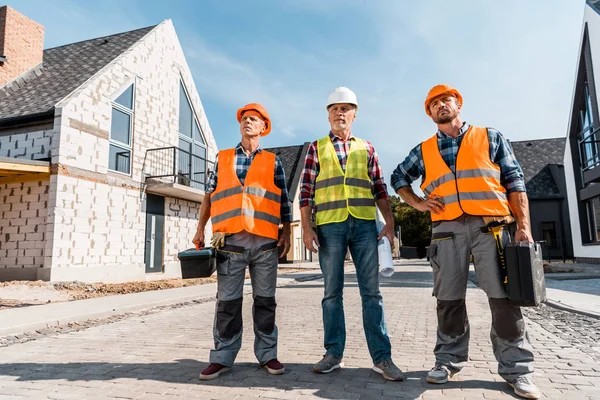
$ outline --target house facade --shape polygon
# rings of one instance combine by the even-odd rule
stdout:
[[[575,260],[581,262],[600,263],[600,116],[599,112],[600,74],[600,2],[596,0],[587,0],[585,7],[574,88],[571,104],[564,157],[565,174]]]
[[[310,142],[305,142],[304,144],[291,146],[268,148],[265,149],[272,152],[279,157],[284,167],[289,196],[292,203],[292,215],[290,249],[287,255],[279,260],[283,263],[300,263],[304,261],[310,261],[317,260],[318,256],[307,250],[303,242],[302,233],[301,216],[298,197],[301,183],[301,176],[305,158]]]
[[[519,141],[511,141],[511,145],[524,174],[529,205],[532,235],[534,240],[541,243],[543,251],[543,258],[553,260],[564,260],[573,258],[573,247],[567,197],[566,182],[563,161],[565,145],[565,138],[546,139]]]
[[[159,279],[181,276],[176,253],[191,247],[208,170],[213,168],[217,147],[172,22],[167,20],[155,26],[43,50],[43,27],[10,7],[0,7],[0,173],[0,280],[39,279],[50,281],[100,281],[109,282]]]

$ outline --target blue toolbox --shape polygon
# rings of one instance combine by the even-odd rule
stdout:
[[[212,275],[216,269],[216,252],[214,248],[205,248],[197,249],[193,248],[178,253],[178,259],[180,260],[181,268],[182,278],[186,279],[193,278],[208,277]]]

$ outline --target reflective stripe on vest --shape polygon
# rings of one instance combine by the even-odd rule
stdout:
[[[334,147],[329,135],[318,140],[317,146],[319,165],[319,173],[316,179],[315,188],[315,195],[316,221],[317,225],[345,221],[349,214],[359,219],[374,220],[376,216],[375,202],[371,187],[371,180],[368,174],[368,153],[363,140],[356,138],[351,140],[350,150],[348,154],[345,174],[342,169]]]
[[[456,158],[456,174],[452,172],[443,159],[438,148],[437,134],[422,143],[421,147],[425,169],[425,175],[421,188],[427,197],[435,196],[441,198],[445,206],[445,211],[440,214],[431,213],[432,221],[451,220],[458,218],[464,213],[471,215],[488,216],[505,216],[510,214],[506,191],[500,181],[501,175],[499,166],[491,161],[489,157],[489,141],[487,129],[471,126],[462,141]]]
[[[275,184],[275,155],[265,150],[255,155],[249,168],[243,186],[237,177],[235,163],[235,149],[228,149],[219,152],[218,159],[218,175],[217,186],[211,196],[211,217],[213,232],[236,233],[243,230],[261,236],[277,239],[280,220],[280,213],[281,191]]]

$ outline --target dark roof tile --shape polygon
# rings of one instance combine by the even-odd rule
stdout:
[[[276,154],[281,159],[285,172],[287,186],[290,198],[293,202],[297,194],[296,190],[302,171],[304,159],[309,143],[307,142],[302,145],[269,148],[264,149]]]
[[[555,164],[562,165],[566,139],[564,138],[554,138],[548,139],[510,142],[516,157],[523,171],[525,179],[528,197],[532,199],[539,198],[557,197],[562,197],[557,185],[552,175],[549,164]]]
[[[56,104],[121,54],[155,27],[151,26],[145,28],[70,44],[45,50],[42,65],[31,70],[12,82],[0,88],[0,123],[5,119],[22,117],[35,114],[50,112]]]

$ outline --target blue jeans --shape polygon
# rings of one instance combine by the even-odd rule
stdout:
[[[324,346],[328,354],[342,359],[345,346],[346,336],[343,302],[344,270],[344,261],[348,247],[355,265],[357,278],[362,302],[363,326],[370,354],[375,364],[385,360],[391,360],[391,346],[387,331],[384,314],[382,297],[379,287],[377,240],[377,231],[375,221],[362,220],[350,216],[343,222],[320,225],[316,228],[320,246],[319,251],[319,260],[324,279],[324,296],[322,301],[324,332]]]

